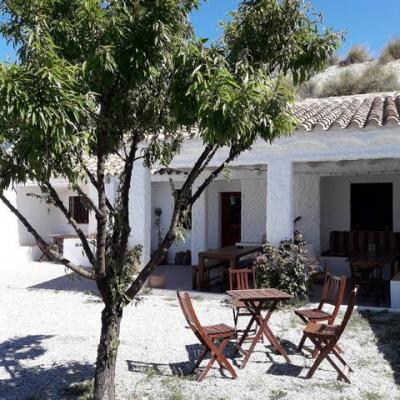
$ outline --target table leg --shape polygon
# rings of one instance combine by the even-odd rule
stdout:
[[[259,328],[251,344],[249,349],[246,353],[245,357],[241,365],[241,369],[245,367],[254,349],[262,334],[266,335],[265,336],[278,353],[282,355],[288,363],[292,363],[291,362],[286,352],[268,325],[268,322],[273,312],[276,308],[278,302],[274,302],[269,309],[267,314],[264,319],[261,314],[262,302],[257,305],[253,302],[248,301],[246,305],[248,309],[259,326]]]
[[[248,324],[239,341],[236,346],[236,349],[234,355],[238,354],[240,352],[241,348],[241,347],[248,336],[251,328],[255,320],[255,318],[256,317],[252,316],[249,323]]]
[[[199,274],[198,280],[199,282],[199,289],[202,290],[204,289],[205,284],[204,279],[205,265],[205,261],[203,256],[199,256],[198,274]]]

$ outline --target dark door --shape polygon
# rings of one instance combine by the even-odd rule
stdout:
[[[225,192],[221,194],[221,246],[233,245],[237,242],[241,241],[241,192]]]
[[[370,230],[393,231],[393,183],[362,183],[360,184],[351,184],[351,230]]]

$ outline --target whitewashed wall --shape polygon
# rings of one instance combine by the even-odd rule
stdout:
[[[67,222],[64,215],[56,208],[35,197],[29,196],[27,194],[34,194],[39,195],[40,191],[37,187],[31,186],[19,186],[17,189],[17,206],[19,210],[28,220],[35,229],[43,236],[45,240],[51,241],[51,234],[75,234],[74,230]],[[22,224],[18,221],[19,244],[22,246],[30,246],[35,245],[35,240]],[[57,190],[61,199],[67,208],[69,207],[69,196],[77,195],[66,187],[62,188],[58,187]],[[88,230],[88,224],[84,224],[80,226],[86,234]]]
[[[314,248],[317,253],[320,251],[320,175],[310,175],[299,173],[294,173],[294,218],[301,217],[301,218],[296,224],[295,229],[302,233],[306,242],[313,244]]]
[[[1,222],[0,237],[0,253],[2,262],[9,262],[14,261],[18,258],[19,254],[19,236],[18,223],[16,218],[6,206],[0,200],[0,218]],[[10,190],[5,191],[5,195],[10,202],[15,206],[17,205],[17,195],[16,191],[10,189]]]
[[[396,174],[380,174],[377,175],[341,176],[335,176],[323,177],[321,180],[321,246],[323,251],[329,248],[329,233],[334,230],[350,230],[350,185],[353,183],[393,183],[393,231],[400,232],[400,175]]]
[[[169,182],[153,182],[151,185],[151,246],[152,250],[156,250],[158,243],[158,229],[155,223],[155,214],[154,212],[156,208],[161,208],[162,214],[160,219],[161,227],[161,232],[164,236],[167,231],[172,217],[173,208],[174,206],[171,188]],[[191,249],[191,231],[187,231],[186,234],[185,241],[177,241],[170,249],[168,257],[168,263],[175,263],[175,253],[182,251],[186,251]],[[180,188],[182,183],[180,182],[176,182],[176,189]]]
[[[242,219],[241,242],[251,242],[260,243],[265,238],[266,232],[266,218],[267,196],[267,183],[265,173],[264,173],[255,179],[244,179],[241,181],[242,195]]]

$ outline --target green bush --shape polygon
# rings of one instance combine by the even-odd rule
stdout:
[[[400,60],[400,38],[399,38],[389,42],[384,49],[379,59],[380,63],[386,63],[395,60]]]
[[[339,64],[341,66],[345,66],[353,64],[366,62],[371,60],[371,57],[368,50],[365,46],[359,45],[354,45],[349,51],[345,59],[341,60]]]
[[[350,70],[346,70],[342,71],[336,76],[327,81],[322,87],[318,97],[340,96],[358,94],[400,90],[400,85],[399,80],[395,72],[388,70],[382,65],[374,63],[365,68],[363,72],[358,74]]]
[[[297,239],[293,240],[288,240],[284,241],[277,247],[267,243],[263,247],[262,255],[256,259],[256,277],[258,287],[275,288],[284,291],[293,295],[298,299],[305,299],[307,296],[309,278],[306,272],[306,260],[305,253],[302,247],[303,242]]]

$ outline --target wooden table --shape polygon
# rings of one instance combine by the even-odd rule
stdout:
[[[272,331],[268,324],[272,314],[280,301],[286,301],[292,299],[293,296],[277,289],[269,288],[271,289],[260,289],[238,290],[228,291],[227,294],[232,297],[233,300],[244,303],[252,316],[246,328],[237,345],[237,351],[240,351],[243,343],[249,335],[251,327],[255,321],[259,327],[251,343],[249,350],[245,353],[245,357],[240,368],[244,368],[262,335],[264,335],[278,353],[282,355],[289,364],[291,362],[286,352]],[[268,310],[264,318],[261,311],[267,303],[268,305]]]
[[[205,286],[205,259],[211,259],[229,262],[229,267],[233,268],[237,267],[240,259],[245,256],[258,252],[262,250],[262,246],[233,246],[228,246],[218,249],[214,249],[201,252],[198,254],[199,260],[199,267],[198,271],[199,277],[199,287],[201,291]]]

